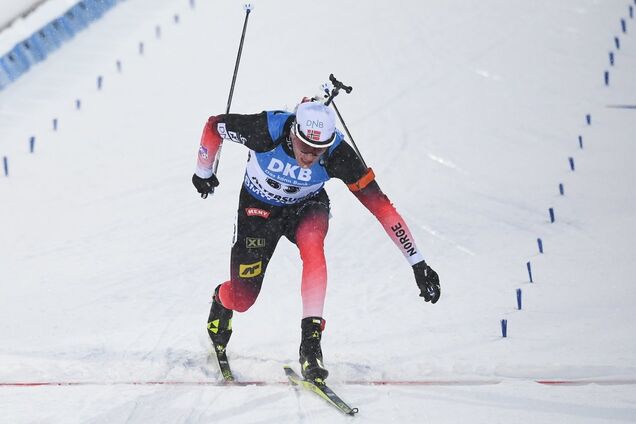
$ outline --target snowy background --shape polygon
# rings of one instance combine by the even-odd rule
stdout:
[[[27,15],[39,5],[40,5],[46,2],[42,0],[4,0],[0,6],[0,31],[4,31],[8,27],[15,21],[19,21],[21,16]],[[61,0],[55,0],[50,3],[57,2]],[[4,35],[0,35],[0,38],[4,38]],[[11,30],[15,32],[15,29]]]
[[[436,1],[364,2],[278,0],[258,3],[250,18],[232,111],[246,113],[293,107],[303,95],[314,94],[331,72],[355,89],[335,100],[367,162],[375,171],[379,183],[408,222],[424,255],[441,276],[442,299],[434,306],[419,299],[411,269],[379,225],[338,180],[328,183],[333,217],[326,243],[329,281],[323,349],[332,387],[359,412],[359,422],[440,423],[567,423],[636,422],[636,301],[635,196],[636,110],[608,106],[636,104],[636,20],[629,16],[630,0]],[[267,382],[265,386],[221,387],[216,364],[207,362],[209,343],[205,328],[212,289],[227,278],[232,229],[246,152],[241,145],[225,145],[219,171],[221,185],[213,197],[202,201],[191,184],[200,134],[207,116],[224,112],[244,16],[241,2],[166,0],[126,0],[0,94],[0,157],[8,157],[9,177],[0,176],[0,421],[9,423],[218,422],[230,423],[341,422],[351,421],[310,393],[296,392],[285,383],[282,365],[297,363],[301,313],[299,256],[294,246],[282,241],[270,265],[260,298],[250,312],[235,315],[233,338],[227,350],[239,380]],[[523,290],[523,310],[517,310],[515,290]],[[501,319],[508,320],[508,338],[501,338]],[[529,282],[525,263],[531,261],[534,283]],[[585,384],[545,385],[542,380]],[[545,254],[538,253],[537,237],[543,240]],[[29,153],[29,138],[35,137],[35,153]],[[556,222],[549,223],[549,207],[555,210]],[[626,19],[627,33],[621,31],[620,19]]]

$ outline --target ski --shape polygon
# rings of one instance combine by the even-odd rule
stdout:
[[[314,393],[323,398],[333,406],[345,414],[353,416],[358,412],[358,408],[352,408],[345,403],[335,392],[324,383],[316,383],[302,378],[289,366],[284,366],[285,373],[292,385],[296,387],[301,387]]]
[[[221,374],[225,382],[234,382],[235,380],[232,371],[230,367],[225,348],[225,346],[221,346],[213,345],[214,353],[210,353],[215,355]]]

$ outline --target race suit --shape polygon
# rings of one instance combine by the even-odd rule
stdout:
[[[224,307],[241,312],[253,305],[260,291],[267,266],[279,240],[283,235],[298,247],[303,265],[301,288],[303,307],[303,317],[322,317],[327,285],[327,270],[324,253],[324,241],[328,228],[330,204],[324,185],[331,177],[342,180],[363,205],[374,215],[411,265],[424,260],[407,225],[378,185],[372,169],[367,167],[337,129],[335,141],[314,165],[306,169],[300,167],[294,157],[290,137],[290,130],[295,117],[291,113],[280,111],[265,111],[257,114],[229,114],[209,117],[203,131],[197,161],[196,174],[203,179],[212,176],[213,163],[223,141],[227,140],[244,145],[249,149],[243,184],[239,197],[239,206],[230,263],[230,279],[220,286],[219,297]]]

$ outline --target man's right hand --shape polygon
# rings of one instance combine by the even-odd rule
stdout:
[[[219,184],[217,177],[213,174],[211,177],[204,179],[200,177],[193,173],[192,182],[196,189],[200,194],[203,199],[207,198],[209,194],[213,194],[215,189]]]

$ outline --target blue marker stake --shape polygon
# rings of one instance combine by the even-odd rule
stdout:
[[[139,54],[142,55],[144,54],[144,44],[145,43],[141,42],[139,44]]]
[[[8,164],[8,159],[5,155],[3,158],[4,171],[5,177],[8,177],[9,173]]]
[[[609,73],[610,72],[606,71],[604,73],[604,81],[606,86],[609,86]]]
[[[587,125],[591,125],[591,116],[590,114],[586,114],[586,119]]]
[[[522,291],[519,287],[517,290],[516,288],[516,292],[517,306],[518,310],[521,310],[522,308]]]
[[[174,17],[174,23],[177,24],[179,23],[179,19],[180,19],[178,14],[175,14]]]
[[[193,10],[195,7],[195,0],[190,0],[190,6]]]
[[[54,118],[53,121],[53,130],[56,131],[57,131],[58,127],[58,122],[57,118]]]
[[[564,185],[561,183],[559,183],[559,189],[560,195],[564,195]]]
[[[616,35],[614,38],[615,45],[617,50],[620,50],[620,41],[618,37]]]
[[[553,223],[555,222],[555,215],[554,210],[551,206],[551,208],[549,208],[549,210],[550,222]]]
[[[633,19],[634,15],[634,10],[633,6],[630,5],[629,8],[629,14],[631,19]]]
[[[34,135],[33,137],[32,135],[29,140],[29,149],[30,153],[34,153],[35,139]]]
[[[613,52],[609,52],[609,61],[611,66],[614,66],[614,54]]]
[[[507,337],[507,321],[506,319],[502,319],[501,322],[501,327],[502,337],[505,338]]]
[[[528,261],[526,265],[527,265],[527,269],[529,277],[530,282],[533,283],[532,272],[531,267],[531,263]]]
[[[100,90],[102,89],[103,82],[103,78],[101,75],[97,77],[97,89]]]
[[[117,60],[116,65],[117,70],[120,74],[122,70],[122,64],[120,60]]]
[[[537,238],[538,248],[540,253],[542,254],[544,253],[542,240],[541,238]]]
[[[80,110],[81,106],[81,101],[80,99],[76,99],[75,106],[76,104],[76,109],[79,110]]]
[[[621,28],[623,33],[626,33],[627,32],[626,23],[625,19],[621,19]]]
[[[579,145],[580,149],[583,149],[583,139],[581,135],[578,136]]]
[[[575,169],[574,159],[571,157],[568,158],[569,164],[571,171],[574,171]]]

